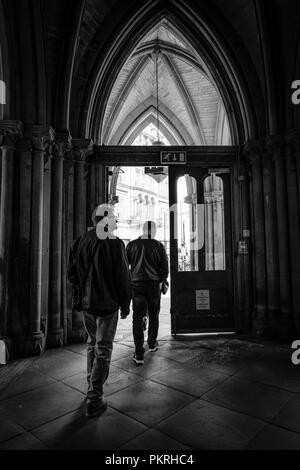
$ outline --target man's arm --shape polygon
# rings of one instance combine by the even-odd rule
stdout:
[[[77,253],[80,240],[81,236],[79,238],[75,240],[70,249],[68,262],[67,271],[67,278],[72,285],[77,286],[80,284],[79,274],[77,269],[76,262],[76,255]]]
[[[168,277],[169,274],[168,257],[164,246],[161,242],[161,250],[160,269],[160,274],[159,272],[160,278],[160,282],[161,282]]]
[[[126,317],[129,313],[129,307],[131,299],[131,278],[128,261],[126,253],[125,246],[122,240],[118,239],[116,245],[117,250],[115,258],[115,276],[117,293],[121,311]]]
[[[126,254],[129,265],[131,265],[131,243],[130,241],[127,245],[126,250]]]

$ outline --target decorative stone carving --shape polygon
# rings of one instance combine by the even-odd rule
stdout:
[[[252,164],[256,161],[262,159],[264,151],[264,144],[262,141],[258,141],[252,140],[253,141],[248,141],[243,148],[242,153],[247,160]]]
[[[300,130],[290,130],[285,136],[285,142],[289,145],[294,148],[294,149],[297,153],[300,152]]]
[[[91,154],[93,150],[93,143],[91,139],[72,139],[72,145],[76,162],[79,163],[86,163],[86,160],[87,156]]]
[[[56,133],[55,138],[55,140],[53,144],[52,153],[52,157],[55,158],[60,158],[65,159],[66,155],[69,154],[72,148],[72,144],[71,142],[72,140],[69,131],[65,130],[66,131],[61,131]]]
[[[284,140],[282,136],[280,135],[270,135],[266,140],[266,151],[274,163],[278,160],[283,159],[284,155]]]
[[[0,121],[0,147],[10,148],[15,149],[16,143],[16,141],[20,139],[22,137],[23,131],[23,125],[20,121],[6,120],[4,121]]]
[[[54,141],[55,137],[55,133],[52,127],[36,126],[25,127],[25,138],[29,139],[31,145],[31,149],[34,153],[39,154],[44,156],[44,164],[45,166],[49,158],[52,153],[52,148]]]

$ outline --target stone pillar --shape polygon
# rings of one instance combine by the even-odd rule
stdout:
[[[289,226],[290,251],[291,273],[292,299],[293,313],[293,317],[297,330],[299,336],[300,333],[300,229],[299,214],[300,210],[299,203],[299,193],[298,193],[300,181],[297,181],[297,163],[299,166],[299,161],[300,143],[300,139],[299,132],[295,131],[291,131],[286,136],[286,167],[287,189],[288,204]]]
[[[72,144],[74,152],[75,159],[74,164],[74,235],[74,239],[82,235],[86,232],[86,198],[87,194],[86,187],[85,168],[86,160],[87,155],[91,152],[92,148],[92,141],[89,139],[72,139]]]
[[[1,178],[0,221],[0,314],[0,339],[5,342],[9,354],[10,347],[9,330],[9,290],[10,268],[10,261],[12,234],[13,210],[14,157],[16,140],[22,133],[22,124],[18,121],[0,121],[0,138],[1,160]]]
[[[265,232],[264,228],[265,222],[263,191],[262,164],[263,147],[261,142],[254,141],[246,144],[244,149],[245,155],[250,160],[252,183],[252,229],[254,233],[253,247],[254,275],[254,289],[255,297],[254,310],[253,333],[257,336],[261,336],[265,334],[268,326],[267,307],[267,293],[266,270]]]
[[[278,244],[277,219],[276,214],[276,205],[275,182],[273,156],[273,145],[272,140],[268,139],[266,150],[263,154],[263,178],[264,200],[265,228],[266,263],[267,281],[268,307],[269,330],[270,334],[277,336],[279,332],[280,304],[279,275]]]
[[[238,209],[239,213],[235,216],[240,220],[238,239],[246,242],[248,249],[248,253],[244,254],[239,254],[237,259],[239,269],[238,274],[240,286],[240,327],[242,332],[249,333],[252,329],[252,314],[254,301],[253,284],[252,257],[253,253],[253,249],[251,241],[253,239],[254,227],[250,232],[251,223],[251,219],[250,215],[253,204],[253,200],[252,181],[250,181],[252,177],[251,168],[247,162],[241,161],[239,168],[238,179],[238,198],[239,202]],[[248,236],[245,236],[245,230],[249,231]]]
[[[49,147],[50,142],[55,137],[52,128],[45,128],[41,126],[35,126],[27,129],[28,137],[30,137],[32,146],[32,186],[31,219],[31,238],[30,261],[30,289],[29,312],[29,319],[27,343],[27,354],[40,354],[44,346],[44,335],[41,329],[41,305],[42,283],[42,257],[43,241],[42,237],[43,215],[43,185],[45,157]]]
[[[87,204],[86,198],[87,198],[86,184],[85,169],[86,157],[92,150],[92,141],[89,139],[72,139],[72,145],[74,153],[74,227],[73,238],[75,239],[85,233],[87,228],[86,212]],[[85,330],[84,330],[81,312],[73,309],[72,320],[72,332],[70,336],[70,341],[83,341],[85,338]]]
[[[272,156],[274,164],[275,178],[275,192],[276,212],[278,243],[279,280],[280,306],[280,329],[279,334],[282,339],[287,339],[290,335],[292,326],[291,307],[291,298],[289,262],[288,218],[287,192],[286,179],[286,173],[285,169],[283,139],[281,136],[271,136],[267,141],[267,146],[272,152]]]
[[[49,294],[49,315],[48,324],[47,347],[61,347],[63,344],[63,337],[64,331],[62,325],[62,238],[63,216],[63,162],[65,154],[71,149],[70,145],[71,139],[68,131],[57,133],[53,148],[52,157],[51,182],[51,213],[50,244],[50,271]]]

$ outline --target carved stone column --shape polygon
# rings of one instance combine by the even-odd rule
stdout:
[[[86,159],[87,155],[92,151],[92,141],[89,139],[72,139],[72,144],[74,152],[75,159],[74,168],[74,235],[74,239],[86,232],[86,194],[87,196],[86,188],[85,169]]]
[[[268,138],[266,150],[263,154],[263,178],[264,200],[265,230],[266,263],[267,283],[268,305],[268,314],[270,333],[275,336],[278,335],[279,329],[280,307],[279,273],[278,248],[278,235],[277,228],[276,205],[275,182],[273,156],[273,140]]]
[[[47,343],[47,347],[61,347],[63,344],[63,337],[64,331],[62,325],[62,238],[63,216],[63,162],[66,152],[70,151],[71,143],[69,132],[67,131],[56,134],[52,155],[51,184],[51,214],[50,245],[50,265],[49,300],[49,313]]]
[[[31,230],[30,267],[30,289],[29,312],[29,324],[27,342],[27,354],[37,354],[41,353],[44,343],[44,335],[41,329],[41,306],[42,284],[42,259],[43,239],[42,235],[43,217],[43,185],[45,157],[49,147],[50,142],[54,140],[54,134],[52,128],[45,128],[41,126],[35,126],[27,129],[27,133],[31,140],[32,146],[32,185]]]
[[[14,158],[16,139],[22,135],[22,124],[18,121],[0,121],[0,138],[1,160],[1,178],[0,221],[0,314],[0,339],[5,342],[8,352],[10,348],[10,342],[8,333],[9,325],[9,288],[10,266],[10,258],[12,234],[13,208]]]
[[[252,184],[252,200],[253,204],[252,211],[252,224],[254,235],[253,246],[255,279],[254,280],[254,291],[255,295],[254,312],[255,316],[253,324],[253,331],[254,335],[260,336],[265,334],[268,326],[267,307],[267,294],[266,271],[265,235],[264,224],[264,208],[263,189],[262,166],[263,147],[261,142],[254,141],[246,144],[244,152],[249,161],[251,166]]]
[[[72,143],[74,154],[74,222],[73,235],[74,239],[82,235],[86,232],[86,228],[87,220],[86,222],[87,194],[86,188],[85,167],[86,159],[92,150],[92,141],[89,139],[72,139]],[[82,319],[82,314],[76,310],[73,310],[72,315],[72,332],[70,335],[70,341],[84,341],[85,337],[85,332]]]
[[[297,157],[299,160],[300,146],[300,139],[299,132],[295,131],[291,131],[286,136],[286,167],[287,189],[288,203],[289,225],[290,252],[291,272],[292,297],[293,313],[293,318],[299,335],[300,333],[300,225],[299,218],[300,214],[299,199],[299,179],[297,182]]]
[[[279,282],[280,304],[280,337],[284,339],[288,338],[291,332],[292,323],[291,310],[291,295],[290,282],[289,259],[288,221],[287,189],[286,182],[286,172],[285,170],[283,138],[280,136],[271,136],[267,141],[267,145],[272,154],[274,164],[275,178],[275,191],[276,213],[278,241]]]

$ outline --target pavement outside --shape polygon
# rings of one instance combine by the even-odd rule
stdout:
[[[292,365],[290,345],[280,344],[235,336],[170,336],[168,297],[164,297],[160,321],[159,350],[153,353],[146,351],[144,366],[138,366],[131,360],[134,351],[131,330],[131,315],[125,320],[120,320],[114,346],[110,374],[104,390],[109,406],[105,413],[97,418],[89,419],[85,417],[86,365],[85,345],[81,344],[46,351],[42,356],[12,361],[0,368],[0,450],[82,449],[109,450],[124,450],[267,449],[300,449],[300,366]]]

